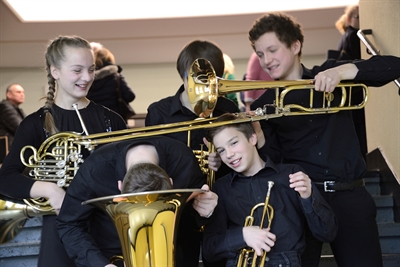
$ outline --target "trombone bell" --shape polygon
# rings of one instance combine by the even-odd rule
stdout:
[[[191,194],[195,192],[205,192],[204,190],[198,189],[174,189],[168,190],[134,193],[103,197],[85,201],[81,205],[90,204],[106,212],[111,218],[116,227],[120,240],[122,248],[124,262],[126,267],[145,267],[164,266],[171,267],[175,266],[175,245],[179,221],[183,208]]]
[[[227,80],[217,77],[214,69],[211,63],[207,59],[201,58],[197,58],[193,63],[189,72],[188,79],[188,97],[192,108],[197,115],[204,118],[208,118],[216,106],[217,100],[219,95],[224,95],[229,93],[240,92],[248,90],[253,90],[282,88],[293,85],[312,85],[312,80],[277,81],[249,81]]]

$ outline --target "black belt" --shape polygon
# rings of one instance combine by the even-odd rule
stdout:
[[[329,192],[342,191],[351,190],[356,187],[360,187],[365,186],[364,180],[362,179],[351,182],[343,182],[329,181],[319,182],[315,182],[313,183],[317,186],[323,187],[323,188],[325,192]]]

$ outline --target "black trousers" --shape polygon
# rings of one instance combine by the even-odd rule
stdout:
[[[372,197],[364,187],[358,187],[350,191],[337,191],[333,193],[324,192],[322,188],[319,188],[321,194],[334,211],[338,221],[338,232],[334,241],[330,244],[337,264],[341,267],[353,266],[374,267],[380,267],[383,265],[382,260],[382,256],[376,219],[376,206]],[[309,267],[318,267],[321,251],[322,243],[308,234],[306,241],[306,249],[302,256],[302,265]]]
[[[56,215],[44,215],[43,218],[43,222],[41,239],[39,256],[38,261],[38,267],[48,267],[52,266],[63,267],[76,267],[73,260],[69,257],[62,243],[57,231]]]

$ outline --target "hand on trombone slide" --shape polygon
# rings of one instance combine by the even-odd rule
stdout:
[[[345,64],[320,72],[315,76],[314,81],[315,90],[323,92],[333,92],[338,84],[343,80],[350,80],[354,79],[358,72],[358,68],[354,64],[348,63],[350,64]]]

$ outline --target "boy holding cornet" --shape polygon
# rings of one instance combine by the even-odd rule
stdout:
[[[322,198],[310,179],[298,165],[286,164],[275,164],[265,155],[259,155],[257,148],[258,139],[255,130],[250,122],[246,123],[230,123],[219,127],[211,128],[207,131],[207,140],[213,143],[223,162],[233,170],[230,174],[218,179],[213,186],[212,190],[218,195],[218,203],[210,222],[205,228],[203,249],[206,259],[213,261],[225,258],[228,266],[236,266],[241,249],[249,247],[255,251],[250,257],[260,256],[267,251],[266,263],[276,265],[281,264],[295,266],[301,266],[300,256],[305,248],[305,236],[304,227],[306,223],[310,226],[315,237],[324,242],[328,242],[334,239],[337,231],[337,224],[335,216],[331,209]],[[272,220],[271,224],[260,225],[268,191],[270,191],[269,200],[267,204],[271,205],[274,212],[273,218],[265,218],[265,222]],[[217,121],[230,121],[238,118],[232,114],[225,114],[217,119]],[[244,225],[246,217],[252,213],[254,221],[251,225]],[[263,203],[264,205],[252,212],[253,207],[259,203]],[[271,189],[268,185],[269,181],[274,183]],[[254,123],[257,128],[261,130],[258,123]],[[262,257],[259,257],[257,267]],[[240,263],[246,267],[246,263]],[[269,211],[270,216],[273,211]]]

